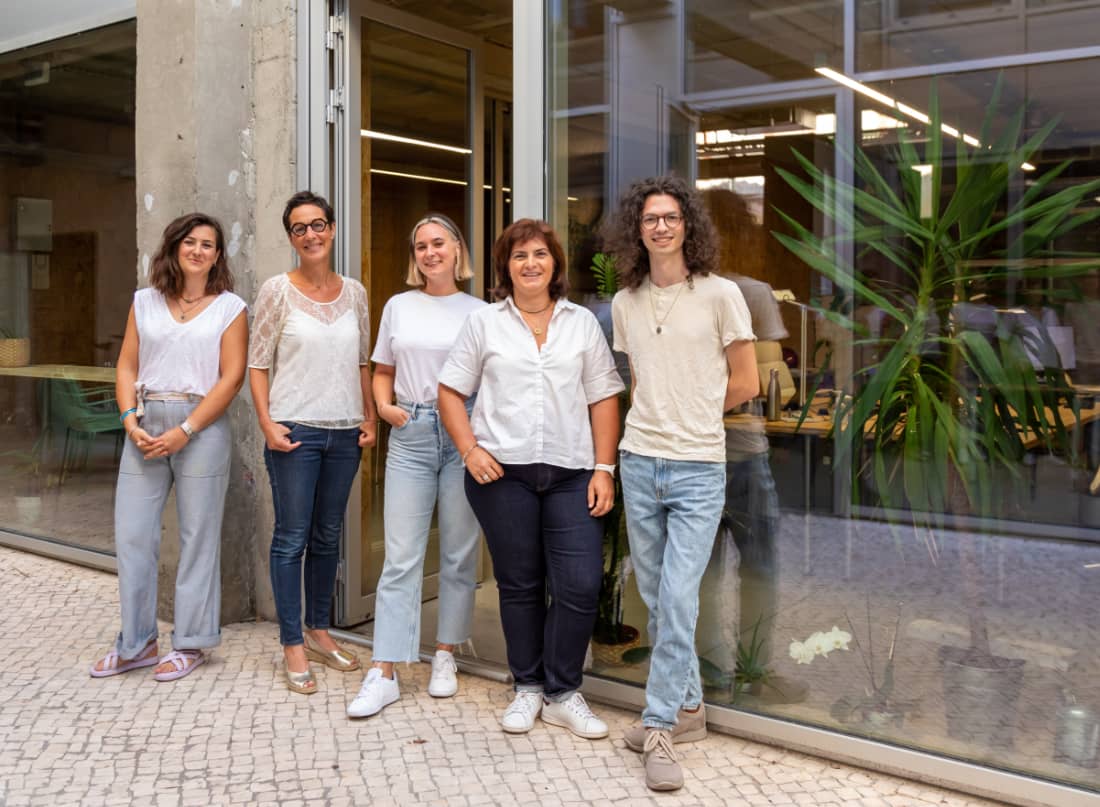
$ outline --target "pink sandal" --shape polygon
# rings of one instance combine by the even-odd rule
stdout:
[[[166,672],[158,672],[154,674],[154,680],[162,682],[173,681],[186,676],[205,661],[206,657],[201,650],[173,650],[158,661],[158,665],[171,662],[173,669]]]
[[[124,673],[134,669],[142,668],[156,665],[159,663],[157,654],[125,660],[120,659],[116,650],[112,650],[98,662],[92,665],[89,671],[92,678],[104,678]],[[103,669],[96,669],[97,665],[103,663]],[[149,644],[142,652],[146,652],[153,643]]]

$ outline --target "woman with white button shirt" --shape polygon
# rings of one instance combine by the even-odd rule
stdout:
[[[373,394],[379,416],[391,425],[387,451],[384,499],[385,561],[377,588],[372,666],[347,711],[350,718],[374,715],[401,696],[394,663],[417,661],[420,647],[421,586],[433,512],[438,505],[439,553],[439,614],[428,694],[434,697],[452,697],[458,690],[453,648],[469,638],[474,604],[479,527],[463,490],[464,470],[457,450],[441,424],[436,404],[439,373],[468,314],[485,306],[485,302],[459,290],[457,283],[473,276],[468,249],[454,221],[436,212],[417,221],[410,234],[406,283],[415,289],[391,297],[384,307],[374,350]]]
[[[493,559],[509,665],[517,693],[500,722],[507,733],[529,732],[537,716],[589,740],[607,736],[607,725],[593,714],[578,691],[587,647],[594,625],[602,568],[602,517],[612,508],[614,497],[613,465],[619,433],[618,395],[624,388],[595,315],[565,298],[567,284],[564,253],[554,232],[547,223],[526,218],[509,225],[493,248],[497,303],[471,313],[440,375],[439,412],[466,466],[465,491],[484,532]],[[471,420],[464,400],[477,392]]]

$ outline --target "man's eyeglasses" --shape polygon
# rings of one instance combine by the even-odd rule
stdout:
[[[290,226],[289,231],[294,237],[301,237],[306,233],[307,228],[316,233],[324,232],[329,226],[329,222],[323,219],[317,218],[307,224],[299,222]]]
[[[679,213],[670,213],[663,215],[646,215],[641,218],[641,224],[644,229],[648,230],[652,230],[657,227],[662,218],[669,229],[676,229],[683,221],[683,216]]]

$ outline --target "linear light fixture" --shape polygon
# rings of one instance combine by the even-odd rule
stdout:
[[[387,133],[366,129],[362,129],[360,133],[362,137],[366,138],[383,140],[429,148],[460,154],[472,154],[472,149],[453,146]]]
[[[464,186],[468,185],[465,181],[439,177],[386,170],[383,169],[371,168],[369,173],[430,182],[435,182],[454,185]]]
[[[815,72],[899,112],[906,116],[928,125],[931,121],[927,114],[876,90],[839,72],[827,67],[815,68]],[[960,133],[958,129],[945,123],[941,123],[941,129],[944,133],[957,139],[960,138]],[[962,133],[961,138],[965,143],[974,147],[980,147],[981,143],[976,138]]]

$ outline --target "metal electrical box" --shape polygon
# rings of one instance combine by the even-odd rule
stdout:
[[[15,237],[14,252],[52,252],[52,200],[39,198],[17,197],[14,200],[14,223],[13,230]]]

